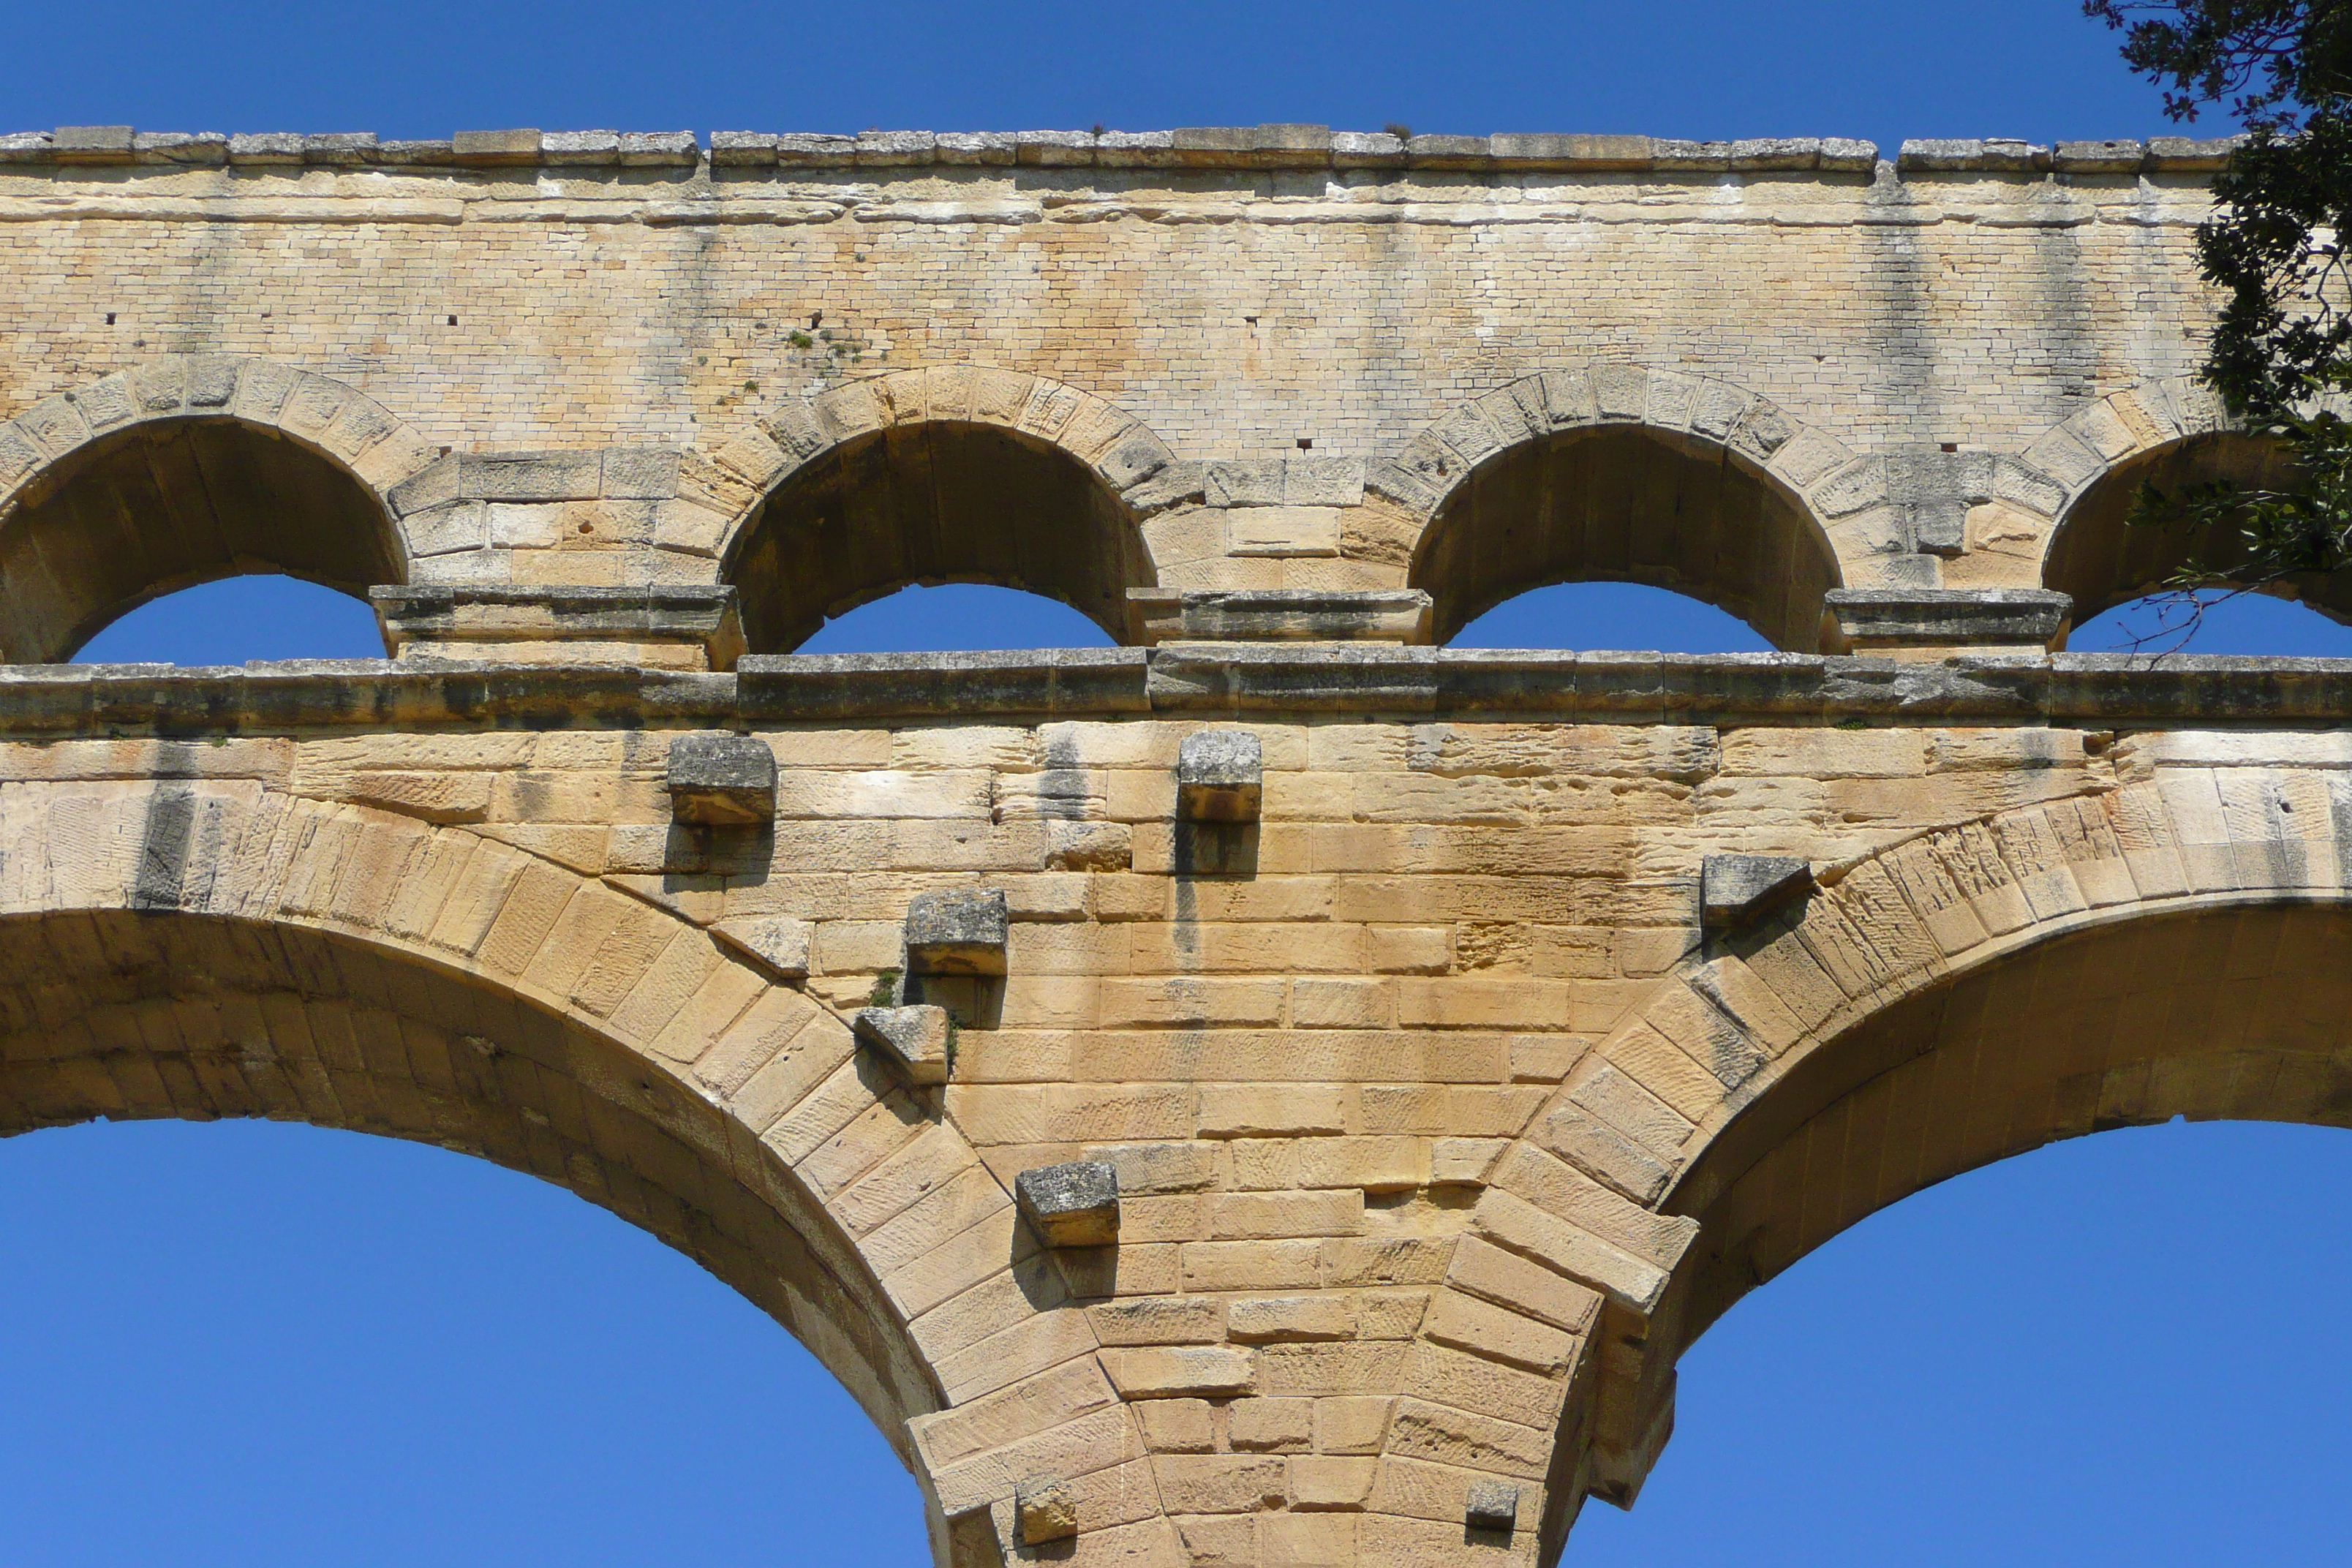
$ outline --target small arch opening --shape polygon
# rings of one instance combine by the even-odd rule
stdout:
[[[1636,583],[1581,582],[1551,584],[1507,598],[1465,626],[1452,638],[1451,647],[1479,648],[1619,649],[1697,655],[1773,651],[1770,644],[1750,626],[1720,608],[1693,595]]]
[[[1817,649],[1823,595],[1841,582],[1832,548],[1800,501],[1744,458],[1693,437],[1622,424],[1558,433],[1514,447],[1478,468],[1446,498],[1424,533],[1409,580],[1433,595],[1436,639],[1450,642],[1462,627],[1513,595],[1553,583],[1596,580],[1634,582],[1689,594],[1746,622],[1772,647],[1791,652]]]
[[[370,605],[339,590],[276,573],[226,577],[152,598],[112,622],[75,653],[73,663],[165,663],[196,666],[233,666],[257,660],[375,658],[385,653],[379,626]]]
[[[743,528],[722,570],[722,579],[737,584],[748,647],[754,652],[788,652],[812,638],[826,622],[910,584],[984,584],[1021,589],[1064,602],[1116,639],[1125,631],[1126,589],[1157,583],[1150,554],[1133,517],[1097,475],[1075,457],[1029,436],[995,426],[941,421],[896,426],[837,446],[793,473],[765,498]]]
[[[2303,601],[2261,593],[2216,588],[2186,595],[2168,592],[2135,599],[2113,607],[2069,631],[2068,651],[2159,653],[2176,651],[2197,655],[2352,658],[2352,626]]]
[[[2132,526],[2128,521],[2145,485],[2151,483],[2169,494],[2218,479],[2247,489],[2293,485],[2294,470],[2284,447],[2265,437],[2225,432],[2195,437],[2126,460],[2095,479],[2066,512],[2051,539],[2043,571],[2044,585],[2073,596],[2074,625],[2081,627],[2119,605],[2164,593],[2173,574],[2194,563],[2226,581],[2243,559],[2243,547],[2225,523],[2200,531]],[[2265,586],[2265,595],[2301,601],[2331,618],[2352,619],[2352,581],[2319,576]],[[2077,632],[2068,646],[2086,652],[2094,647]],[[2201,645],[2195,651],[2220,651]]]
[[[0,655],[15,662],[52,662],[68,658],[115,620],[151,600],[205,582],[247,574],[285,574],[363,600],[369,586],[405,581],[405,554],[394,524],[370,489],[331,459],[280,434],[223,417],[144,423],[98,439],[63,459],[32,485],[0,525]]]
[[[1113,644],[1103,629],[1067,604],[1034,593],[981,583],[908,586],[864,604],[827,622],[797,649],[811,654],[958,651],[1108,647]]]

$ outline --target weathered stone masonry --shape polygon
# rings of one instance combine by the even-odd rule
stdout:
[[[1832,143],[1358,137],[1279,127],[1143,136],[616,137],[170,138],[96,127],[0,140],[6,424],[1,425],[0,1127],[121,1116],[271,1115],[431,1141],[537,1173],[651,1229],[761,1302],[845,1380],[923,1484],[939,1561],[1360,1565],[1549,1562],[1588,1497],[1630,1503],[1671,1428],[1675,1359],[1736,1299],[1852,1222],[1948,1173],[2059,1137],[2176,1114],[2352,1121],[2342,976],[2352,972],[2352,665],[2068,654],[2067,620],[2160,577],[2181,545],[2120,526],[2142,476],[2261,472],[2270,461],[2185,380],[2205,316],[2186,249],[2213,146]],[[141,598],[226,572],[278,568],[373,595],[391,658],[206,670],[54,664]],[[1509,593],[1578,575],[1660,581],[1730,606],[1786,651],[1717,659],[1431,647]],[[823,616],[913,580],[1005,581],[1070,599],[1126,647],[1042,653],[842,658],[788,652]]]

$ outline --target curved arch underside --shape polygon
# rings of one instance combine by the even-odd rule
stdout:
[[[0,657],[19,663],[66,659],[108,624],[152,597],[211,579],[247,573],[282,572],[363,597],[369,586],[405,581],[404,554],[390,520],[369,489],[329,458],[279,434],[224,417],[142,423],[98,439],[61,462],[0,526]]]
[[[1700,1220],[1699,1240],[1680,1287],[1687,1292],[1681,1343],[1687,1344],[1740,1298],[1848,1226],[1923,1188],[1994,1161],[2093,1131],[2171,1120],[2264,1120],[2352,1127],[2352,907],[2264,902],[2144,916],[2048,940],[1902,1001],[1811,1053],[1712,1141],[1667,1205]]]
[[[2280,445],[2237,432],[2196,437],[2123,462],[2092,483],[2068,510],[2048,546],[2043,571],[2044,586],[2072,595],[2076,626],[2122,603],[2166,590],[2174,573],[2194,563],[2225,575],[2244,559],[2242,544],[2225,525],[2200,531],[2132,526],[2127,521],[2147,484],[2176,496],[2196,485],[2222,480],[2248,489],[2293,484],[2293,468]],[[2288,583],[2277,589],[2338,620],[2352,617],[2352,584],[2322,577]]]
[[[0,917],[0,1135],[99,1119],[267,1117],[429,1142],[545,1178],[638,1225],[702,1264],[793,1331],[850,1389],[895,1447],[907,1454],[906,1417],[938,1404],[904,1347],[887,1341],[888,1316],[844,1283],[788,1218],[795,1201],[787,1177],[767,1172],[758,1145],[709,1137],[709,1107],[649,1061],[572,1021],[405,955],[331,932],[189,913],[104,910]]]
[[[1478,615],[1518,593],[1562,581],[1601,579],[1638,582],[1692,594],[1745,620],[1776,647],[1790,652],[1818,649],[1823,595],[1842,581],[1831,546],[1801,506],[1743,459],[1694,438],[1634,426],[1612,425],[1558,434],[1513,448],[1476,468],[1441,505],[1418,548],[1410,582],[1433,595],[1435,639],[1444,643]]]
[[[983,582],[1039,593],[1066,601],[1120,640],[1126,632],[1126,589],[1157,582],[1147,547],[1125,506],[1084,463],[1037,438],[996,426],[937,421],[892,426],[831,448],[785,479],[747,523],[722,576],[738,587],[747,642],[752,652],[784,652],[812,636],[827,619],[913,583]]]

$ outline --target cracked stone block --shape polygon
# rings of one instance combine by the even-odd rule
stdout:
[[[1507,1532],[1515,1529],[1521,1489],[1512,1483],[1493,1480],[1473,1482],[1468,1489],[1465,1521],[1470,1529]]]
[[[1073,1538],[1077,1534],[1076,1500],[1074,1490],[1066,1481],[1040,1479],[1020,1483],[1016,1488],[1015,1514],[1021,1544],[1030,1546]]]
[[[1705,856],[1701,871],[1702,920],[1709,930],[1738,925],[1775,906],[1809,891],[1814,885],[1810,863],[1793,858],[1736,854]]]
[[[937,1005],[919,1005],[889,1007],[866,1007],[856,1012],[854,1022],[856,1037],[877,1051],[906,1082],[918,1085],[944,1084],[950,1077],[951,1029],[948,1011]]]
[[[676,820],[707,826],[749,826],[767,823],[775,816],[776,764],[768,744],[755,738],[725,733],[703,733],[680,736],[672,741],[667,759],[667,784]]]
[[[1008,918],[1006,897],[1002,890],[950,889],[919,895],[908,905],[904,929],[908,973],[922,974],[1005,974]]]
[[[1253,732],[1238,731],[1208,731],[1188,736],[1181,742],[1178,765],[1178,815],[1187,821],[1239,822],[1258,820],[1262,810],[1263,752],[1260,738]]]
[[[1119,1225],[1118,1184],[1114,1166],[1104,1162],[1075,1162],[1021,1172],[1014,1181],[1016,1202],[1023,1215],[1051,1247],[1084,1247],[1108,1245],[1116,1242]]]

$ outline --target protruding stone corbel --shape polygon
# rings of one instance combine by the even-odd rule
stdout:
[[[856,1037],[874,1049],[908,1084],[924,1086],[946,1083],[950,1076],[953,1031],[947,1010],[934,1005],[861,1008],[854,1017]]]
[[[740,916],[715,921],[710,930],[717,939],[749,957],[781,978],[795,982],[804,980],[808,974],[811,927],[807,921],[783,916]]]
[[[762,740],[723,732],[708,732],[678,736],[670,742],[666,780],[676,820],[700,826],[756,826],[772,820],[775,812],[776,768],[773,753]]]
[[[918,895],[909,904],[903,929],[908,971],[911,974],[958,974],[1003,975],[1007,969],[1008,912],[1005,894],[1000,890],[948,889]]]
[[[1179,817],[1187,821],[1228,823],[1257,820],[1262,812],[1263,750],[1259,735],[1246,731],[1205,731],[1184,737],[1179,749],[1177,808]]]
[[[482,661],[499,663],[617,663],[687,670],[730,670],[745,649],[734,588],[729,585],[581,586],[533,584],[424,584],[379,585],[369,592],[388,649],[404,661]],[[593,469],[596,454],[585,454]]]
[[[1021,1172],[1015,1178],[1015,1200],[1021,1214],[1050,1247],[1091,1247],[1116,1243],[1119,1226],[1119,1196],[1116,1168],[1105,1162],[1075,1162]]]
[[[1515,1531],[1520,1497],[1520,1487],[1506,1481],[1483,1480],[1471,1483],[1467,1492],[1465,1523],[1470,1530],[1509,1533]]]
[[[2069,624],[2073,602],[2068,595],[2049,590],[2019,588],[1958,589],[1906,588],[1830,591],[1824,598],[1823,647],[1828,652],[1884,655],[1898,658],[1936,659],[1969,652],[2042,652],[2059,643]]]
[[[1702,926],[1712,932],[1742,925],[1781,903],[1804,896],[1815,886],[1810,863],[1793,858],[1733,854],[1706,856],[1702,863],[1701,879]]]
[[[1368,642],[1424,644],[1430,641],[1433,615],[1432,596],[1418,589],[1369,590],[1181,590],[1140,587],[1128,591],[1130,641],[1144,646],[1180,641]]]
[[[1034,1546],[1074,1538],[1078,1532],[1076,1494],[1066,1481],[1050,1478],[1036,1478],[1017,1484],[1014,1510],[1018,1545]]]

